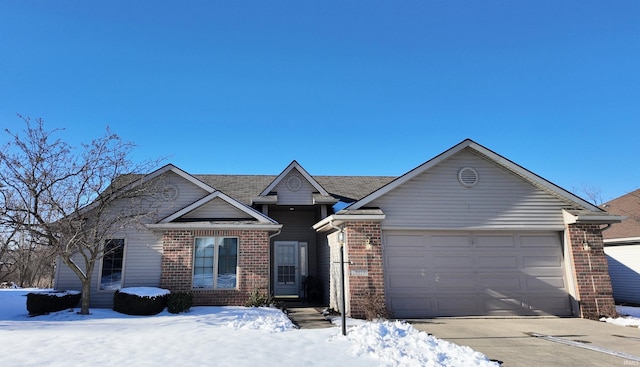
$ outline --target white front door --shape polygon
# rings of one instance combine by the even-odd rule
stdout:
[[[299,297],[301,289],[300,285],[301,276],[306,275],[306,243],[300,243],[296,241],[276,241],[274,244],[274,292],[275,296],[284,296]],[[304,255],[304,259],[300,258]]]

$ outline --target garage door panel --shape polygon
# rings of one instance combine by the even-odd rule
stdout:
[[[389,235],[386,240],[395,245],[393,246],[398,246],[398,248],[407,247],[424,247],[424,236],[420,235]]]
[[[544,267],[549,268],[557,268],[562,266],[562,258],[559,256],[523,256],[523,268],[540,268]]]
[[[556,233],[470,233],[407,232],[407,237],[399,231],[392,231],[391,235],[384,234],[384,254],[385,278],[389,303],[392,311],[398,317],[460,316],[483,315],[571,315],[570,300],[567,289],[560,236]]]
[[[520,246],[524,248],[530,247],[543,248],[545,247],[562,250],[558,245],[560,242],[559,235],[555,234],[543,235],[528,235],[524,234],[519,236],[520,240]]]
[[[424,266],[425,257],[421,256],[417,256],[413,255],[414,256],[391,256],[387,258],[388,263],[389,267],[396,268],[406,267],[407,268],[411,268]]]
[[[432,269],[469,269],[473,267],[474,263],[474,259],[467,254],[451,255],[433,254],[430,256],[431,264]]]
[[[390,304],[391,307],[394,311],[394,316],[399,317],[421,317],[425,312],[429,313],[433,313],[434,311],[431,305],[430,299],[427,297],[418,297],[414,296],[410,297],[404,297],[400,296],[391,299]]]
[[[448,249],[457,247],[460,248],[470,248],[472,244],[471,243],[469,237],[465,235],[435,235],[435,234],[428,237],[428,241],[427,242],[430,247],[435,249],[444,247]]]
[[[522,301],[517,298],[499,298],[493,297],[491,298],[483,298],[484,307],[488,314],[496,316],[499,315],[506,315],[511,314],[514,309],[522,309]]]
[[[473,274],[437,274],[435,281],[435,290],[440,291],[454,291],[471,290],[475,290],[476,286],[476,282]]]
[[[515,244],[513,235],[504,235],[500,236],[494,235],[476,235],[475,238],[476,243],[476,247],[483,248],[515,248]]]
[[[462,316],[472,314],[479,306],[477,297],[467,296],[446,295],[442,296],[434,297],[432,301],[436,306],[436,312],[445,316]]]
[[[522,286],[519,277],[513,277],[512,274],[507,274],[500,276],[501,275],[491,276],[484,276],[479,279],[481,290],[488,291],[494,290],[507,291],[519,291]]]
[[[546,291],[551,291],[555,290],[559,288],[564,288],[565,286],[564,277],[526,277],[526,286],[528,290],[535,291],[543,290]]]
[[[516,255],[496,256],[489,255],[487,256],[478,255],[477,258],[477,268],[490,270],[495,269],[518,269],[518,259]]]
[[[528,295],[528,305],[530,309],[534,312],[539,315],[567,315],[570,310],[569,306],[567,304],[567,299],[566,295],[558,295],[554,296],[549,294],[542,296]]]

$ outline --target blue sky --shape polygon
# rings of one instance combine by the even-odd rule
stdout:
[[[599,189],[605,201],[640,188],[640,1],[113,1],[21,1],[0,1],[0,126],[14,130],[23,128],[16,114],[45,119],[47,128],[65,128],[60,137],[75,145],[102,135],[106,126],[137,146],[135,160],[162,158],[191,173],[279,174],[294,158],[313,175],[401,175],[468,137],[562,187],[583,196],[583,187]]]

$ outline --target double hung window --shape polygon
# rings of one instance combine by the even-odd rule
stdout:
[[[238,239],[233,237],[199,237],[195,239],[194,250],[193,273],[193,288],[226,289],[235,289],[237,286],[238,243]]]
[[[102,263],[100,281],[100,290],[117,290],[122,288],[122,279],[124,259],[124,247],[125,243],[124,239],[109,239],[105,241],[104,251],[104,255],[102,259]]]

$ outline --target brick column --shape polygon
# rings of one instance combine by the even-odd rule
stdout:
[[[571,254],[578,301],[580,306],[580,317],[597,320],[602,316],[614,317],[616,313],[611,282],[608,270],[608,264],[604,253],[601,226],[596,224],[569,224],[568,228]],[[588,244],[587,250],[584,245]]]
[[[350,307],[350,316],[356,318],[374,319],[387,316],[384,285],[383,266],[380,222],[351,222],[345,226],[345,242],[346,260],[349,264],[347,277],[349,293],[348,300]]]

